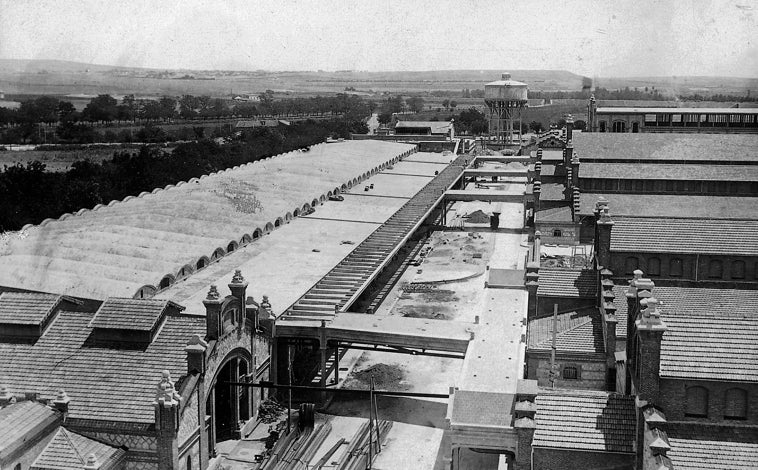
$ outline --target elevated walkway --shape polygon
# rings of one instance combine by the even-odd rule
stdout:
[[[335,316],[335,312],[347,310],[361,294],[444,198],[445,191],[459,179],[464,169],[466,157],[462,156],[457,158],[414,196],[358,246],[279,317],[279,321],[296,320],[330,320]]]
[[[516,170],[510,169],[490,169],[486,168],[472,169],[466,169],[463,173],[464,177],[498,177],[500,178],[517,177],[527,178],[527,169],[525,166],[523,170],[517,169]]]
[[[514,155],[505,156],[503,155],[480,155],[475,157],[474,162],[474,167],[478,163],[489,162],[506,163],[517,162],[527,164],[532,161],[530,156],[526,155],[520,155],[522,156]]]
[[[462,322],[401,317],[397,316],[382,316],[358,313],[340,312],[329,321],[297,320],[290,320],[276,323],[275,332],[277,337],[314,338],[324,345],[328,343],[350,343],[354,345],[379,345],[391,348],[397,348],[465,353],[470,340],[475,336],[478,325]]]
[[[522,192],[517,193],[494,190],[474,189],[476,190],[450,190],[446,191],[444,197],[446,202],[455,201],[487,201],[491,202],[524,203],[526,196],[526,191],[522,189]]]

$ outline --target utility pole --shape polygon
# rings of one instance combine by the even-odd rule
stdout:
[[[292,398],[292,390],[290,387],[288,390],[288,405],[287,428],[287,434],[289,434],[291,429],[291,420]],[[292,383],[291,356],[291,347],[288,343],[287,348],[287,353],[288,375],[288,383],[291,387]]]

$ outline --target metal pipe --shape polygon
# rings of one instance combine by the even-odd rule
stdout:
[[[262,381],[258,383],[236,382],[218,382],[224,384],[231,386],[243,386],[257,388],[272,388],[299,391],[323,391],[335,393],[346,393],[369,394],[371,390],[359,389],[350,389],[323,387],[276,384],[266,381]],[[411,392],[393,391],[386,391],[376,390],[372,393],[381,396],[416,397],[421,398],[449,398],[449,394]]]

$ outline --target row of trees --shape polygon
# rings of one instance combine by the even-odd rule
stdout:
[[[24,165],[7,166],[0,174],[0,232],[19,229],[27,223],[37,224],[46,218],[57,218],[63,213],[75,211],[140,193],[222,169],[322,142],[329,136],[347,136],[354,128],[343,120],[308,121],[278,128],[259,127],[245,131],[240,138],[226,145],[219,145],[208,139],[178,145],[171,153],[156,147],[143,146],[137,151],[117,151],[111,160],[98,163],[87,160],[74,162],[68,172],[51,172],[46,170],[45,165],[37,161]]]
[[[77,111],[71,102],[48,96],[23,101],[17,110],[0,107],[0,126],[11,124],[50,124],[67,122],[104,123],[133,121],[138,120],[149,122],[169,121],[179,118],[187,119],[237,117],[252,117],[262,115],[278,116],[287,115],[347,115],[347,120],[368,117],[377,106],[374,102],[364,100],[357,96],[348,94],[325,97],[320,96],[305,98],[274,99],[273,92],[268,91],[259,96],[260,102],[236,102],[208,96],[185,95],[178,98],[165,96],[155,100],[147,99],[138,99],[133,95],[127,95],[120,101],[108,94],[100,95],[92,99],[81,112]]]

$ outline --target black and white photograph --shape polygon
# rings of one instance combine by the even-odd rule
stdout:
[[[0,0],[0,470],[758,470],[758,2],[749,0]]]

